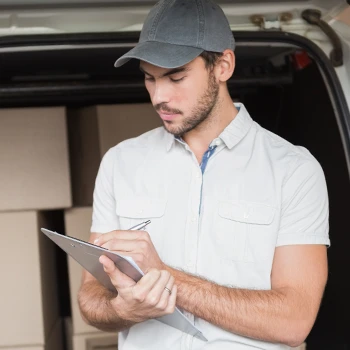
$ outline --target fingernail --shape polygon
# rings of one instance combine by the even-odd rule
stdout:
[[[98,238],[94,240],[94,244],[97,244],[99,240],[99,238]]]

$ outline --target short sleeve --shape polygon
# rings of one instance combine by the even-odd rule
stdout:
[[[296,163],[292,166],[288,175],[285,180],[282,191],[282,202],[280,228],[278,233],[277,246],[300,244],[315,244],[330,245],[329,234],[329,208],[327,187],[323,171],[319,163],[312,156],[305,158],[300,156]]]
[[[95,184],[93,199],[93,208],[91,232],[102,233],[110,232],[119,228],[119,221],[116,212],[116,202],[114,193],[113,178],[116,153],[115,148],[111,148],[104,156],[101,162]]]

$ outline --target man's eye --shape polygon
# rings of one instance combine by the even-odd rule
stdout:
[[[145,81],[150,81],[150,82],[154,81],[154,78],[150,77],[145,77]]]
[[[170,78],[170,80],[175,83],[176,83],[181,81],[185,78],[183,77],[178,79]]]

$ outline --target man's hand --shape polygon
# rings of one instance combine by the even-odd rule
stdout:
[[[149,235],[146,231],[126,231],[116,230],[102,235],[93,243],[97,245],[122,255],[131,256],[144,273],[146,273],[152,268],[160,270],[165,270],[165,266],[159,257]]]
[[[164,270],[150,269],[137,283],[127,276],[118,270],[114,263],[110,259],[105,256],[101,256],[99,260],[103,264],[104,270],[109,276],[118,293],[117,297],[110,302],[120,318],[134,322],[141,322],[145,320],[162,316],[173,313],[175,308],[177,288],[174,284],[174,279],[169,272]]]

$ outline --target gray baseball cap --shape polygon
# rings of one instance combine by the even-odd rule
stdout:
[[[145,21],[142,29],[138,44],[115,62],[115,67],[120,67],[132,58],[142,60],[157,66],[165,68],[176,68],[185,65],[200,55],[203,51],[222,52],[227,49],[235,50],[235,42],[227,19],[221,8],[217,4],[210,0],[161,0],[152,8]]]

